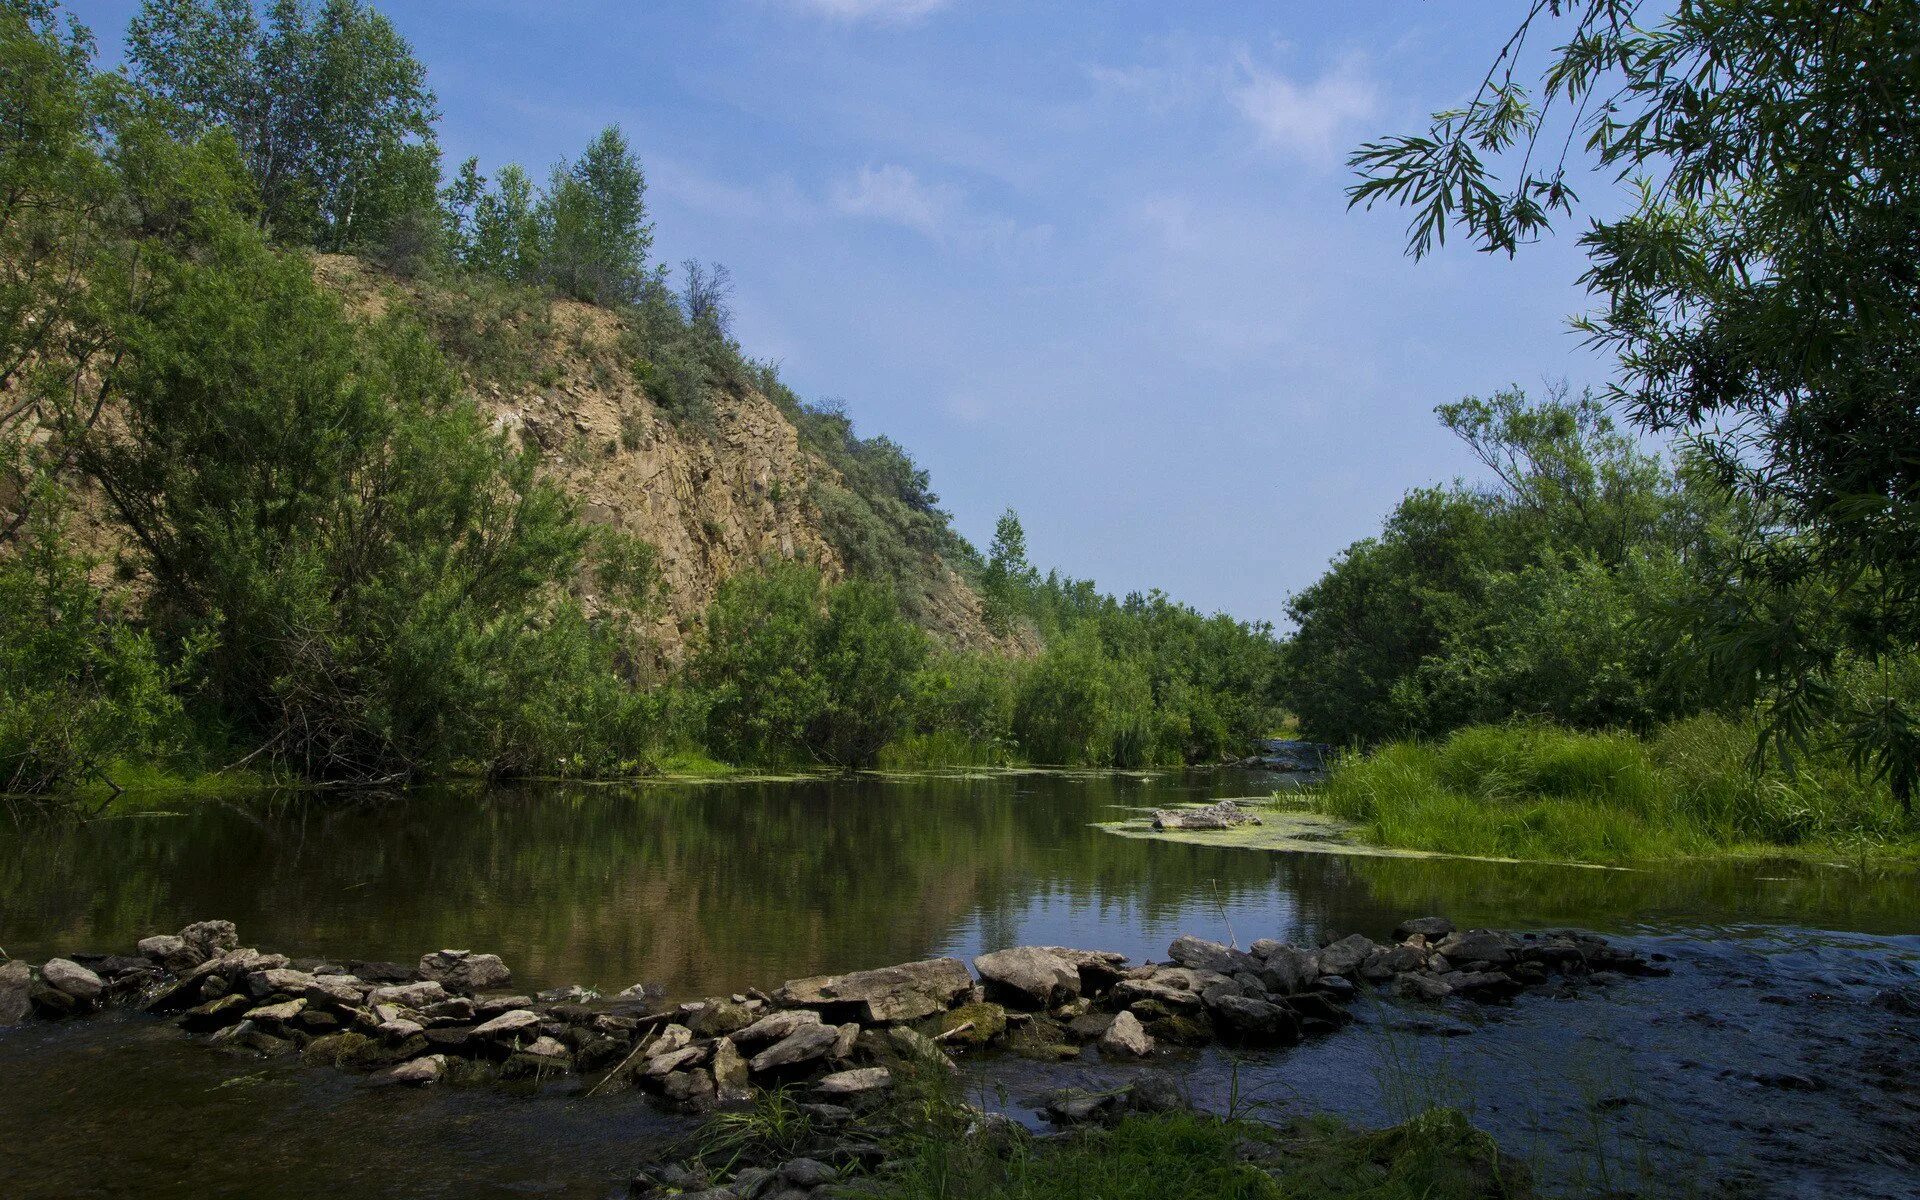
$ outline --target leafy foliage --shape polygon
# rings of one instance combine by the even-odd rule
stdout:
[[[1616,431],[1595,399],[1557,394],[1537,403],[1513,391],[1441,407],[1441,419],[1470,445],[1499,482],[1414,491],[1390,515],[1381,535],[1350,547],[1323,577],[1289,603],[1298,628],[1288,647],[1288,703],[1309,732],[1341,743],[1447,730],[1466,724],[1534,714],[1586,728],[1649,727],[1704,704],[1697,682],[1670,670],[1683,644],[1665,618],[1696,603],[1716,565],[1729,559],[1733,515],[1719,493],[1688,467],[1671,472]]]
[[[435,215],[439,167],[434,122],[439,115],[422,66],[386,17],[354,0],[269,0],[263,17],[252,0],[146,0],[127,31],[127,54],[135,81],[173,106],[190,134],[218,128],[232,136],[258,189],[261,221],[276,237],[330,249],[378,245],[402,223]]]
[[[818,569],[789,560],[725,580],[708,612],[704,634],[690,666],[690,679],[708,695],[708,734],[715,748],[738,761],[765,762],[817,761],[848,768],[873,764],[882,748],[906,727],[910,684],[925,655],[924,635],[903,618],[885,586],[855,579],[827,587]]]
[[[1864,696],[1838,686],[1854,662],[1891,670],[1920,644],[1920,467],[1910,449],[1920,440],[1920,293],[1912,267],[1919,234],[1920,9],[1910,4],[1813,4],[1798,0],[1696,0],[1641,26],[1626,0],[1536,1],[1469,105],[1436,115],[1429,133],[1371,142],[1355,155],[1354,201],[1413,205],[1412,252],[1426,254],[1453,224],[1485,249],[1510,252],[1580,206],[1568,177],[1577,144],[1594,170],[1629,184],[1625,214],[1594,220],[1581,239],[1590,263],[1582,279],[1602,305],[1577,323],[1593,344],[1616,353],[1622,373],[1611,394],[1645,427],[1691,435],[1722,485],[1741,491],[1765,517],[1746,530],[1738,570],[1721,577],[1703,611],[1701,649],[1723,695],[1762,705],[1773,744],[1786,751],[1838,745],[1909,804],[1920,779],[1920,712],[1889,688]],[[1523,49],[1534,26],[1564,16],[1572,29],[1539,68],[1538,100],[1525,86]]]
[[[181,705],[172,690],[176,674],[162,665],[146,635],[101,609],[101,599],[89,583],[84,563],[64,545],[57,497],[42,497],[14,553],[0,558],[0,794],[41,794],[73,787],[101,777],[118,757],[155,753],[180,731]]]

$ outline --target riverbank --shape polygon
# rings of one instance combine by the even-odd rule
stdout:
[[[822,1195],[920,1200],[1400,1200],[1523,1200],[1534,1195],[1528,1171],[1454,1110],[1432,1109],[1388,1130],[1367,1130],[1327,1116],[1266,1120],[1244,1114],[1219,1116],[1200,1111],[1169,1080],[1151,1077],[1096,1097],[1069,1097],[1056,1107],[1099,1102],[1052,1134],[1040,1134],[963,1100],[947,1075],[925,1071],[902,1078],[895,1102],[838,1122],[823,1122],[782,1094],[771,1095],[749,1109],[716,1117],[693,1136],[694,1154],[645,1166],[635,1176],[630,1190],[651,1200],[683,1195],[709,1200],[794,1200],[816,1187]]]
[[[1664,727],[1648,740],[1621,733],[1582,733],[1536,724],[1468,727],[1434,742],[1404,741],[1336,759],[1325,781],[1301,794],[1314,811],[1357,824],[1367,841],[1402,849],[1491,858],[1608,864],[1729,856],[1920,861],[1920,822],[1905,814],[1885,786],[1862,779],[1844,765],[1820,757],[1802,760],[1791,774],[1776,764],[1756,779],[1749,767],[1754,735],[1745,727],[1714,717],[1699,717]]]

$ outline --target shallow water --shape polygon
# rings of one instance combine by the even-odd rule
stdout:
[[[1738,864],[1634,872],[1245,851],[1121,838],[1093,827],[1139,807],[1269,791],[1276,779],[1224,772],[1151,775],[995,773],[929,778],[430,791],[375,798],[267,797],[87,820],[16,813],[0,826],[0,947],[29,960],[81,949],[126,951],[136,938],[216,915],[237,921],[245,943],[290,954],[411,960],[430,948],[467,947],[500,952],[526,988],[578,982],[610,990],[649,980],[687,997],[819,973],[1023,943],[1064,943],[1158,957],[1181,931],[1235,941],[1386,931],[1402,917],[1441,911],[1469,925],[1592,928],[1676,956],[1673,979],[1624,983],[1583,998],[1441,1015],[1370,1001],[1354,1029],[1296,1050],[1231,1062],[1213,1052],[1165,1064],[1217,1102],[1230,1094],[1383,1121],[1428,1098],[1454,1102],[1568,1189],[1633,1172],[1641,1189],[1746,1178],[1767,1194],[1908,1196],[1920,1174],[1920,1025],[1867,1004],[1878,990],[1920,978],[1920,876],[1840,865]],[[686,1127],[630,1097],[574,1098],[457,1090],[397,1095],[332,1072],[227,1058],[188,1043],[169,1025],[122,1013],[97,1020],[0,1032],[0,1186],[8,1196],[400,1194],[619,1195],[631,1166]],[[1094,1063],[1048,1068],[1002,1061],[981,1077],[1019,1102],[1038,1088],[1114,1074]]]

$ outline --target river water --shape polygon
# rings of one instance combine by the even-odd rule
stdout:
[[[1182,931],[1245,945],[1262,936],[1301,941],[1356,931],[1380,937],[1405,916],[1445,913],[1464,926],[1588,928],[1674,958],[1672,978],[1620,983],[1573,1000],[1523,999],[1510,1008],[1426,1010],[1370,998],[1353,1028],[1293,1050],[1230,1057],[1212,1050],[1133,1069],[1173,1070],[1201,1100],[1392,1121],[1430,1102],[1456,1103],[1566,1195],[1613,1187],[1638,1195],[1920,1196],[1920,1021],[1872,1002],[1920,980],[1920,874],[1847,865],[1734,864],[1637,871],[1262,852],[1120,838],[1096,827],[1142,807],[1271,791],[1276,777],[1228,773],[969,773],[903,778],[429,790],[371,797],[267,796],[84,819],[19,810],[0,823],[0,948],[34,962],[73,949],[127,952],[137,938],[215,916],[236,921],[245,944],[299,956],[410,960],[444,946],[499,952],[525,990],[578,982],[610,992],[646,980],[686,998],[819,973],[1027,943],[1067,944],[1159,958]],[[630,1095],[576,1099],[563,1084],[536,1095],[489,1089],[393,1092],[341,1073],[225,1056],[187,1042],[171,1024],[121,1011],[91,1020],[0,1030],[0,1196],[620,1196],[633,1167],[688,1128]],[[970,1064],[984,1099],[1022,1116],[1042,1088],[1112,1082],[1128,1070],[1088,1061],[1045,1067],[1009,1059]]]

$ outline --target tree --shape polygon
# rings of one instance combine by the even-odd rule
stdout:
[[[1876,0],[1692,0],[1645,28],[1628,0],[1534,0],[1472,102],[1435,115],[1428,133],[1369,142],[1355,156],[1354,204],[1388,201],[1414,206],[1410,251],[1425,255],[1457,226],[1483,249],[1511,253],[1581,206],[1570,176],[1577,144],[1595,169],[1629,184],[1626,213],[1592,220],[1581,240],[1590,261],[1582,280],[1603,306],[1575,324],[1621,365],[1611,396],[1647,428],[1692,435],[1726,486],[1744,491],[1767,518],[1750,529],[1741,570],[1713,597],[1704,649],[1722,688],[1735,699],[1761,700],[1774,746],[1805,749],[1825,730],[1908,807],[1920,777],[1920,712],[1889,688],[1864,701],[1837,684],[1854,664],[1865,663],[1889,680],[1920,637],[1920,381],[1920,171],[1920,6]],[[1541,67],[1538,100],[1525,86],[1523,51],[1534,27],[1564,16],[1572,27]]]
[[[469,269],[514,282],[531,282],[537,271],[540,237],[539,220],[532,181],[518,165],[510,164],[500,170],[493,187],[479,198],[474,209],[470,247],[465,250],[463,262]]]
[[[438,181],[438,152],[433,125],[439,115],[422,66],[386,17],[352,0],[271,0],[263,21],[250,0],[146,0],[128,29],[127,54],[135,81],[175,106],[190,133],[220,127],[234,136],[259,191],[262,225],[277,237],[333,250],[382,245],[397,227],[411,227],[432,218]]]
[[[709,332],[723,339],[730,336],[733,317],[731,298],[733,287],[730,270],[723,264],[704,265],[694,258],[683,261],[685,284],[681,298],[687,321],[695,327]]]
[[[488,428],[420,329],[397,317],[360,327],[315,285],[305,256],[275,254],[252,229],[229,217],[183,253],[152,255],[149,305],[126,323],[127,353],[114,374],[123,417],[88,440],[82,460],[130,537],[153,584],[146,615],[167,648],[203,643],[201,694],[226,726],[248,737],[270,758],[312,777],[352,780],[399,778],[460,765],[492,772],[555,771],[634,727],[632,706],[616,687],[611,657],[564,596],[586,541],[569,500]]]
[[[1024,530],[1016,512],[1009,508],[998,518],[986,565],[982,574],[982,592],[985,603],[984,618],[990,630],[1003,636],[1010,632],[1019,613],[1022,589],[1031,585],[1033,570],[1028,562]]]
[[[617,125],[604,128],[577,161],[558,165],[539,209],[541,233],[541,272],[551,287],[572,298],[603,305],[628,304],[638,299],[646,276],[646,262],[652,239],[652,225],[646,218],[644,173]]]
[[[828,587],[817,568],[783,559],[724,580],[708,610],[704,633],[689,669],[692,680],[708,695],[708,729],[716,750],[738,761],[767,762],[817,761],[849,769],[871,765],[881,748],[907,727],[913,678],[927,655],[924,635],[903,618],[889,588],[857,579]]]

